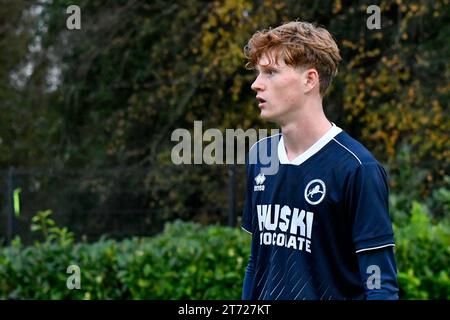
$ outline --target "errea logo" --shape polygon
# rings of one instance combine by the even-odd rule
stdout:
[[[324,198],[326,193],[326,187],[324,182],[320,179],[314,179],[308,183],[305,189],[304,194],[305,199],[308,203],[312,205],[316,205],[320,203]]]
[[[259,173],[255,178],[256,185],[254,187],[254,191],[264,191],[265,187],[263,183],[264,183],[266,179],[263,173]]]

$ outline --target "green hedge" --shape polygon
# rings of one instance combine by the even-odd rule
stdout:
[[[449,223],[444,220],[436,224],[432,223],[430,217],[425,207],[414,201],[409,219],[405,224],[398,226],[394,225],[394,232],[396,236],[396,256],[399,272],[398,277],[401,291],[400,294],[403,299],[450,299],[450,228]]]
[[[178,221],[167,225],[163,233],[152,238],[135,238],[122,241],[116,241],[104,239],[92,244],[82,243],[74,244],[73,239],[66,229],[57,229],[52,222],[47,230],[43,221],[52,221],[44,215],[39,227],[39,219],[35,220],[34,230],[45,231],[46,240],[39,242],[32,246],[23,247],[18,239],[11,247],[0,249],[0,298],[27,299],[226,299],[240,299],[243,276],[250,246],[250,236],[240,229],[215,226],[203,227],[197,224]],[[397,245],[396,250],[402,299],[450,299],[450,284],[448,267],[450,260],[450,229],[447,223],[432,224],[424,208],[415,202],[409,219],[404,225],[395,227]],[[81,290],[69,290],[65,285],[70,274],[66,273],[67,267],[73,264],[79,266],[81,271]]]
[[[167,225],[162,234],[152,238],[135,238],[118,242],[104,239],[92,244],[81,243],[73,245],[69,242],[61,243],[56,239],[35,244],[34,246],[24,247],[18,241],[12,247],[0,249],[0,298],[60,299],[64,298],[77,299],[240,299],[243,276],[250,246],[250,236],[240,229],[215,226],[203,227],[197,224],[177,221]],[[71,275],[66,273],[67,267],[72,264],[79,266],[81,274],[81,290],[69,290],[66,285],[67,278]]]

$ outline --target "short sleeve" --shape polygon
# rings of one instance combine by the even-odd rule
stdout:
[[[353,172],[350,176],[346,190],[346,205],[350,217],[353,242],[357,253],[368,250],[390,246],[394,246],[394,238],[391,221],[389,213],[388,196],[389,192],[387,176],[385,170],[378,162],[360,164]]]

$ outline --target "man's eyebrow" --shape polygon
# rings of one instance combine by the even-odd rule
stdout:
[[[258,72],[260,72],[260,70],[268,71],[272,70],[276,70],[277,69],[275,65],[271,64],[267,65],[257,65],[255,66],[255,70]]]

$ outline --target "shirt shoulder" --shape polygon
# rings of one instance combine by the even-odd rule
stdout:
[[[374,156],[364,145],[352,137],[348,134],[343,131],[335,136],[332,141],[333,145],[333,152],[337,163],[341,169],[348,169],[346,171],[353,171],[362,166],[363,167],[373,165],[377,165],[381,166],[377,159]]]

